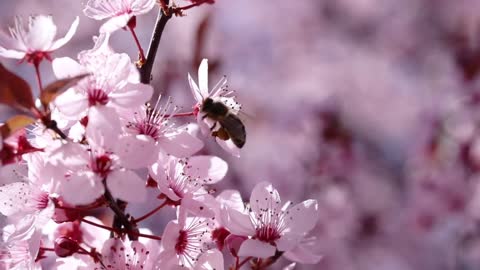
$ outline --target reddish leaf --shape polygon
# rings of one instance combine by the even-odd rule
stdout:
[[[41,93],[40,98],[41,101],[44,106],[48,105],[51,102],[59,95],[64,92],[68,89],[76,84],[81,80],[86,77],[90,75],[91,74],[84,74],[73,77],[59,80],[58,80],[52,83],[45,87]]]
[[[1,127],[0,125],[0,134],[3,139],[7,138],[8,137],[17,131],[35,122],[35,119],[25,115],[16,115],[7,120]]]
[[[34,101],[31,89],[27,82],[18,76],[8,70],[0,63],[0,102],[9,106],[25,110],[29,110],[34,107]]]

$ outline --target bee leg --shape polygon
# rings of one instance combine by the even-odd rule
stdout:
[[[210,131],[212,131],[216,128],[217,124],[217,122],[214,122],[213,126],[210,128]]]

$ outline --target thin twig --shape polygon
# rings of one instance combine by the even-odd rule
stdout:
[[[139,68],[142,83],[148,84],[150,83],[152,70],[156,55],[165,26],[169,19],[172,17],[172,13],[168,10],[164,12],[161,7],[158,14],[157,19],[148,50],[145,62],[140,69]],[[168,5],[169,1],[165,0],[165,4]]]

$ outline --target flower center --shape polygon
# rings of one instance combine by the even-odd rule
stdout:
[[[28,63],[33,64],[38,66],[44,58],[50,61],[51,61],[51,57],[49,52],[37,51],[33,51],[27,53],[24,58]]]
[[[111,170],[112,162],[112,161],[108,155],[104,155],[97,157],[94,161],[92,165],[92,170],[97,174],[103,177],[106,177]]]
[[[177,239],[177,242],[175,246],[175,250],[177,254],[183,254],[185,251],[188,245],[188,233],[184,230],[180,230],[179,233],[179,235]]]
[[[101,89],[92,89],[88,91],[88,101],[90,108],[91,106],[100,105],[105,105],[108,103],[109,99],[107,93]]]
[[[46,208],[47,208],[49,199],[48,193],[44,192],[42,192],[35,196],[34,200],[35,202],[34,207],[38,210],[42,210]]]
[[[281,237],[281,235],[279,229],[274,225],[276,224],[268,224],[256,229],[256,235],[255,235],[258,240],[265,242],[269,242],[269,243],[273,242]]]

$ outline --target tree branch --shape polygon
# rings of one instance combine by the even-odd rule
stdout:
[[[161,7],[158,14],[156,23],[151,39],[146,58],[146,62],[139,68],[141,80],[142,83],[148,84],[150,83],[152,70],[156,55],[165,26],[168,21],[172,16],[172,12],[169,10],[164,11]],[[169,0],[165,0],[165,4],[168,6]]]

